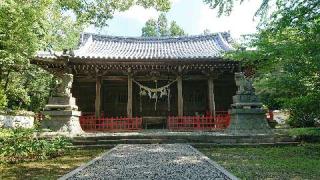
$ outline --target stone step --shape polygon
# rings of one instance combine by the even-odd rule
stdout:
[[[277,142],[275,143],[239,143],[235,144],[225,143],[177,143],[180,144],[189,144],[197,148],[203,148],[222,147],[257,147],[257,146],[261,147],[280,146],[294,146],[300,144],[299,142]],[[73,145],[72,148],[105,148],[107,149],[115,147],[115,146],[119,144],[87,144],[83,145]],[[174,143],[165,143],[168,144],[176,144]]]
[[[100,144],[156,144],[165,143],[168,141],[161,139],[123,139],[119,140],[98,140],[97,143]]]
[[[96,140],[98,141],[90,140],[74,140],[71,142],[75,145],[86,145],[105,144],[156,144],[173,143],[187,143],[187,141],[183,139],[174,139],[170,140],[166,139],[126,139],[110,140],[106,139],[104,140]]]
[[[254,144],[252,145],[261,144],[272,144],[274,145],[282,143],[288,144],[289,143],[298,143],[295,138],[283,136],[279,137],[263,136],[265,137],[250,136],[246,137],[242,136],[227,136],[223,137],[217,136],[211,136],[208,140],[202,137],[198,137],[190,136],[185,138],[172,136],[170,138],[164,137],[150,138],[146,138],[142,136],[138,138],[128,138],[124,137],[120,138],[104,139],[98,138],[100,139],[92,139],[80,138],[82,139],[77,138],[73,139],[73,145],[105,145],[128,144],[159,144],[182,143],[212,145],[227,145],[250,144]]]
[[[176,139],[184,139],[190,141],[207,141],[209,142],[213,140],[222,140],[231,139],[229,140],[238,139],[259,139],[274,138],[274,137],[270,135],[258,136],[249,136],[251,135],[245,136],[219,136],[215,136],[209,135],[211,136],[206,135],[200,136],[202,135],[180,135],[172,136],[164,135],[160,136],[144,135],[133,135],[129,136],[91,136],[75,137],[72,139],[77,140],[96,140],[94,141],[103,140],[112,140],[131,139],[165,139],[169,140]]]

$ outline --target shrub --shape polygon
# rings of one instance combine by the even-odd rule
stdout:
[[[23,161],[29,161],[41,159],[46,159],[62,155],[67,150],[70,143],[67,139],[60,137],[48,140],[49,139],[38,139],[35,135],[35,130],[31,129],[17,129],[12,131],[9,136],[0,137],[0,161],[2,162],[15,163]]]
[[[317,119],[320,119],[320,93],[318,94],[310,94],[306,96],[304,96],[293,98],[286,103],[286,105],[290,110],[290,117],[288,122],[290,126],[297,127],[314,127]]]

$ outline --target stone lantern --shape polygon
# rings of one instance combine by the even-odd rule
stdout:
[[[252,84],[252,79],[246,78],[243,73],[235,73],[235,80],[237,87],[238,85],[238,90],[233,98],[233,103],[231,106],[230,115],[231,113],[231,123],[226,132],[237,135],[238,134],[268,134],[273,133],[269,126],[266,119],[265,110],[262,109],[262,104],[259,100],[255,92],[254,88]]]
[[[49,119],[45,119],[42,123],[42,127],[45,128],[50,129],[57,132],[63,132],[68,133],[72,135],[83,133],[80,125],[79,118],[81,114],[76,105],[75,100],[71,93],[71,89],[73,81],[73,75],[71,74],[64,73],[57,75],[61,80],[56,89],[52,97],[51,96],[48,103],[45,107],[45,111],[43,111],[44,114],[49,116]]]

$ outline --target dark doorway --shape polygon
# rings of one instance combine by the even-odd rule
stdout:
[[[208,107],[207,105],[208,89],[207,81],[205,80],[191,80],[187,81],[183,81],[183,95],[184,111],[184,115],[192,116],[197,115],[205,115],[205,113]]]
[[[118,117],[122,116],[123,117],[127,116],[127,81],[111,81],[105,80],[103,82],[101,94],[102,98],[102,108],[105,116],[108,117]]]

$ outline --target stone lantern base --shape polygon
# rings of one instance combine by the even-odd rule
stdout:
[[[265,111],[262,109],[231,109],[230,111],[231,119],[231,123],[229,127],[226,131],[226,132],[234,135],[249,134],[271,134],[272,132],[267,122],[265,115]]]
[[[53,110],[49,111],[43,111],[43,114],[48,115],[51,117],[48,119],[43,120],[41,125],[43,129],[44,128],[49,129],[58,132],[62,132],[67,133],[71,135],[74,135],[83,133],[83,131],[80,125],[79,118],[81,114],[81,112],[80,111],[72,110],[58,110],[54,111]]]
[[[267,134],[272,134],[272,131],[267,122],[265,112],[262,108],[262,104],[254,93],[248,94],[236,94],[233,98],[233,103],[231,106],[231,110],[229,111],[231,116],[231,123],[226,132],[233,135],[244,135]]]

